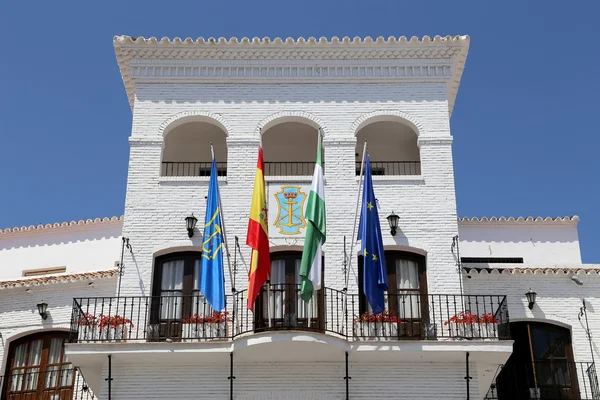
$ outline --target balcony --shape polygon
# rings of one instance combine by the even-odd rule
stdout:
[[[390,310],[376,316],[365,310],[366,305],[362,296],[328,288],[318,291],[308,303],[300,299],[300,286],[293,284],[264,286],[252,313],[246,306],[246,290],[227,296],[225,311],[215,312],[202,296],[190,296],[78,298],[74,299],[70,341],[76,343],[115,342],[189,342],[226,341],[243,335],[271,331],[305,331],[337,336],[349,341],[418,339],[423,340],[495,340],[510,339],[506,296],[476,295],[431,295],[407,294],[389,295]]]
[[[371,161],[370,165],[372,174],[374,176],[391,176],[421,175],[421,165],[420,161]],[[356,161],[356,176],[360,176],[361,166],[361,161]]]
[[[27,372],[21,373],[13,373],[8,376],[0,376],[0,387],[4,388],[4,394],[2,398],[8,400],[32,400],[36,399],[51,400],[96,400],[97,398],[87,384],[79,368],[38,370],[38,368],[31,368]]]
[[[209,177],[211,169],[211,162],[161,162],[161,176],[167,176],[171,177],[174,176],[178,177],[185,176],[192,176]],[[217,172],[218,176],[227,176],[227,162],[217,162]]]
[[[594,363],[587,362],[554,361],[536,361],[532,363],[522,364],[511,363],[504,366],[496,376],[484,400],[516,400],[525,399],[548,400],[560,399],[579,400],[596,400],[600,398],[600,392]]]

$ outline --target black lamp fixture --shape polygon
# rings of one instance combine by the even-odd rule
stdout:
[[[395,236],[398,227],[399,217],[400,216],[396,215],[392,210],[392,212],[387,218],[391,230],[390,232],[392,236]]]
[[[192,213],[191,215],[185,218],[188,235],[189,238],[192,238],[194,234],[194,230],[197,222],[198,221],[196,217]]]
[[[534,306],[536,302],[537,293],[532,291],[530,288],[529,291],[525,294],[528,302],[528,307],[530,310],[533,309]]]
[[[37,306],[39,314],[43,320],[46,320],[48,316],[47,311],[48,304],[44,302],[40,302],[42,303],[37,304]]]

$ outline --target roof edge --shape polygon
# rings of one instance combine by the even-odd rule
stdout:
[[[69,274],[61,274],[57,275],[33,277],[15,280],[4,281],[0,281],[0,290],[19,288],[26,288],[44,286],[59,283],[65,283],[85,281],[90,281],[111,278],[118,275],[118,269],[110,269],[106,270],[88,272]]]
[[[0,229],[0,239],[9,235],[20,234],[40,233],[55,230],[77,227],[85,227],[101,225],[115,225],[122,224],[123,216],[114,216],[112,217],[108,217],[91,219],[75,221],[54,223],[52,224],[43,224],[18,227],[10,228]]]
[[[534,217],[530,216],[526,217],[503,217],[505,216],[497,217],[466,217],[458,218],[459,225],[533,225],[531,224],[540,225],[562,225],[577,226],[580,219],[576,214],[572,216],[558,217]]]

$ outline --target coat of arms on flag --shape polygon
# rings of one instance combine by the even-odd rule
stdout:
[[[301,191],[301,186],[280,186],[281,190],[274,194],[277,204],[277,216],[272,224],[279,229],[281,235],[296,235],[300,233],[302,228],[306,228],[307,224],[304,213],[305,206],[305,202],[307,198],[307,194]]]

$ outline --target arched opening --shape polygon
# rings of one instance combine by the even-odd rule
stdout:
[[[8,400],[27,399],[51,399],[55,398],[66,399],[73,398],[75,382],[77,373],[72,364],[64,354],[64,343],[68,338],[69,332],[54,331],[34,334],[23,337],[10,344],[6,366],[6,378],[3,383],[3,398]]]
[[[425,326],[428,322],[429,315],[427,291],[427,281],[425,255],[401,251],[385,251],[385,255],[388,283],[388,289],[385,293],[385,310],[383,315],[373,315],[373,311],[368,302],[363,290],[364,256],[359,256],[358,260],[359,284],[360,292],[358,308],[352,310],[353,315],[357,316],[354,326],[354,336],[361,337],[420,337],[426,334]],[[372,320],[385,323],[380,331],[372,330],[369,324]]]
[[[257,315],[261,316],[256,322],[255,330],[303,330],[322,331],[324,327],[324,288],[315,291],[312,298],[307,302],[300,298],[301,287],[300,268],[302,255],[302,251],[271,252],[271,263],[270,288],[264,287],[257,301]]]
[[[488,394],[486,399],[510,400],[533,399],[596,399],[599,395],[595,367],[592,363],[574,362],[570,329],[549,323],[521,321],[510,323],[511,335],[514,341],[513,353],[498,375]]]
[[[364,141],[367,140],[371,164],[372,175],[421,175],[420,153],[417,143],[417,133],[409,126],[397,121],[379,121],[366,125],[357,132],[356,157],[356,175],[360,174],[360,169],[364,145]]]
[[[265,176],[312,176],[316,159],[317,147],[318,133],[317,129],[310,125],[300,122],[284,122],[275,125],[263,132],[262,142],[264,155]]]
[[[161,167],[161,176],[210,176],[212,156],[209,144],[213,144],[217,164],[218,176],[227,176],[227,155],[226,134],[219,126],[203,121],[191,121],[179,125],[167,132],[165,136]]]

